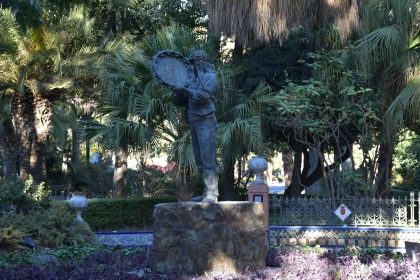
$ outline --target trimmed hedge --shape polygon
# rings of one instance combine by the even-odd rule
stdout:
[[[176,202],[176,197],[152,197],[148,198],[121,198],[99,199],[88,199],[89,206],[82,212],[82,217],[87,223],[93,231],[111,231],[116,230],[120,231],[128,229],[141,229],[150,228],[153,222],[153,213],[155,205],[161,203],[169,203]],[[67,201],[58,201],[54,203],[54,207],[65,207],[68,211],[75,212],[69,206]]]

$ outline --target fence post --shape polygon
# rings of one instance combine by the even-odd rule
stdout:
[[[264,177],[263,173],[268,167],[268,163],[264,157],[259,156],[255,156],[250,160],[249,165],[250,170],[254,173],[256,178],[252,183],[248,185],[248,201],[259,202],[263,203],[264,217],[264,225],[266,230],[268,229],[269,221],[269,199],[268,195],[269,191],[268,185],[264,181]]]

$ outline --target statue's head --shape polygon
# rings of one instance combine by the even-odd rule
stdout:
[[[211,63],[211,58],[205,51],[199,50],[195,50],[189,55],[188,60],[191,61],[197,61],[199,60],[204,61],[210,63]]]

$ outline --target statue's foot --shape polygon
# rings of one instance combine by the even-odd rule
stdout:
[[[191,201],[196,202],[201,202],[204,198],[204,196],[200,196],[196,197],[193,197],[191,200]]]
[[[205,195],[207,196],[203,198],[202,202],[205,203],[216,203],[218,198],[217,196],[213,195]]]

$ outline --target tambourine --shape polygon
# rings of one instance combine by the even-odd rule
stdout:
[[[170,89],[173,89],[177,87],[185,87],[189,85],[194,79],[194,72],[193,67],[188,60],[188,59],[183,56],[177,52],[171,51],[161,51],[154,55],[151,61],[151,71],[154,77],[157,81]]]

